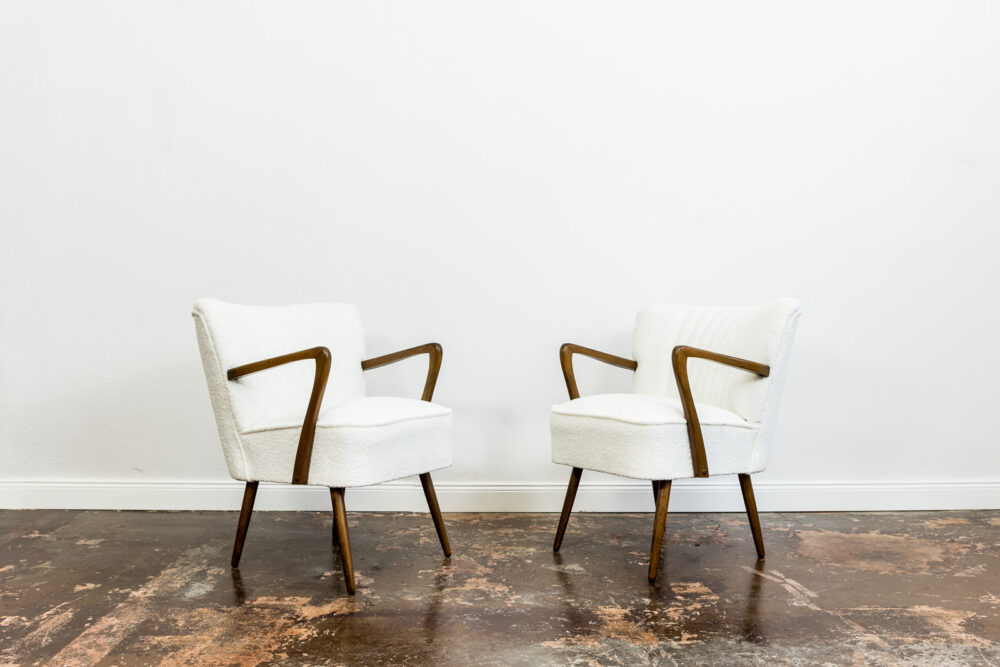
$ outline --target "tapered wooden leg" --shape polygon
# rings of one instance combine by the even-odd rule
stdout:
[[[231,561],[231,566],[234,568],[238,567],[247,533],[257,490],[259,483],[258,481],[246,482],[245,489]]]
[[[654,583],[656,579],[660,560],[660,556],[665,528],[671,484],[671,480],[661,480],[658,489],[652,541],[650,553],[648,579],[650,583]]]
[[[331,489],[331,501],[333,513],[332,514],[332,521],[331,534],[332,546],[336,546],[339,544],[338,529],[338,523],[336,517],[336,503],[335,496],[332,492],[332,487]]]
[[[431,478],[430,473],[419,474],[419,476],[432,518],[444,553],[445,557],[451,557],[451,549],[443,519],[436,496],[435,490]]]
[[[765,558],[765,553],[760,523],[751,481],[749,474],[739,474],[738,476],[748,518],[756,549],[759,559]]]
[[[553,549],[556,553],[560,549],[572,509],[582,472],[582,468],[573,467],[563,506],[554,542]]]
[[[654,508],[657,501],[660,482],[659,480],[651,480],[653,496],[654,504]]]
[[[345,488],[330,488],[334,512],[334,517],[339,541],[346,588],[349,594],[355,594],[355,581],[344,498]]]

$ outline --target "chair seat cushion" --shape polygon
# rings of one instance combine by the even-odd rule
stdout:
[[[380,396],[364,398],[337,405],[322,406],[317,423],[318,428],[357,427],[384,426],[400,422],[431,417],[439,417],[453,414],[449,408],[426,401],[408,398]],[[302,405],[300,410],[287,414],[273,415],[256,422],[241,433],[250,433],[285,428],[300,428],[303,422],[306,406]]]
[[[367,397],[346,403],[322,408],[318,419],[308,480],[309,484],[337,487],[366,486],[443,468],[451,465],[451,439],[452,411],[444,406],[420,400],[394,397]],[[249,480],[290,483],[305,410],[304,405],[299,415],[277,415],[261,421],[240,433]]]
[[[556,463],[640,479],[676,479],[694,476],[686,423],[681,402],[675,398],[638,394],[604,394],[582,397],[552,407],[550,419],[552,446],[552,460]],[[709,471],[712,475],[756,472],[751,463],[758,427],[733,413],[713,405],[696,403],[708,460]]]

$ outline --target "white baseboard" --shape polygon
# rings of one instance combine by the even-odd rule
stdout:
[[[1000,509],[1000,481],[964,482],[850,482],[792,483],[763,481],[754,484],[759,511],[846,511]],[[237,510],[241,503],[243,482],[231,481],[172,481],[150,482],[90,481],[0,481],[0,508],[135,510]],[[443,512],[558,512],[566,490],[563,484],[437,483],[437,492]],[[673,484],[669,509],[679,512],[724,512],[743,511],[742,500],[735,477],[707,480],[686,480]],[[647,483],[581,483],[573,510],[589,512],[642,512],[653,510],[651,486]],[[350,511],[427,511],[420,484],[408,480],[348,490],[347,504]],[[263,484],[258,493],[255,509],[325,511],[330,508],[329,492],[325,488]]]

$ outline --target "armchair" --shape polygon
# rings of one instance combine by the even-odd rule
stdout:
[[[783,299],[754,308],[721,308],[674,306],[647,306],[639,311],[633,335],[633,360],[568,343],[560,347],[560,359],[570,401],[552,407],[550,419],[553,461],[573,468],[553,544],[554,552],[561,548],[583,469],[650,480],[656,508],[647,579],[655,583],[659,564],[672,479],[737,474],[758,557],[765,558],[764,545],[750,475],[765,470],[792,340],[800,312],[797,300]],[[573,354],[584,355],[634,372],[632,393],[580,396],[573,370]],[[692,366],[691,359],[715,362]]]
[[[451,465],[451,410],[431,402],[442,360],[442,348],[436,342],[365,360],[360,314],[349,304],[323,304],[270,307],[240,306],[204,298],[196,303],[193,310],[200,351],[225,457],[231,477],[247,482],[230,565],[239,566],[259,482],[323,485],[330,489],[334,518],[333,540],[339,545],[347,592],[355,593],[355,581],[344,499],[346,487],[370,485],[418,474],[445,557],[452,552],[429,472]],[[364,372],[420,354],[428,354],[428,373],[421,400],[366,396]],[[314,371],[308,369],[304,361],[314,361]]]

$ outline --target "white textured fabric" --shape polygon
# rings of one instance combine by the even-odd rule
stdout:
[[[315,364],[312,360],[291,363],[246,376],[233,383],[225,379],[225,372],[234,367],[314,347],[325,346],[331,351],[332,363],[323,406],[336,405],[365,396],[365,383],[361,363],[364,357],[364,338],[359,311],[351,304],[315,304],[269,307],[230,304],[211,299],[202,299],[195,304],[193,315],[205,323],[217,361],[211,370],[221,374],[237,428],[242,429],[259,420],[296,411],[304,412],[310,396],[315,375]]]
[[[551,411],[552,459],[557,463],[629,477],[645,479],[676,479],[694,476],[686,423],[680,399],[638,394],[603,394],[583,397],[554,406]],[[709,469],[712,474],[751,473],[751,456],[758,428],[735,414],[715,406],[696,403],[706,447]]]
[[[769,365],[773,372],[783,366],[790,347],[793,327],[799,313],[798,302],[793,299],[781,299],[760,307],[705,307],[662,305],[645,306],[638,312],[633,335],[633,358],[639,363],[633,381],[633,393],[678,397],[671,361],[671,352],[676,345],[692,346]],[[706,360],[690,359],[688,363],[691,390],[696,401],[722,407],[754,423],[761,423],[770,403],[780,398],[771,391],[773,383],[770,378],[760,378],[754,374]]]
[[[567,416],[579,416],[618,421],[629,424],[642,425],[686,424],[680,399],[671,399],[658,396],[635,394],[601,394],[581,397],[552,407],[552,413]],[[756,427],[735,414],[718,407],[696,402],[700,425],[738,426],[748,428]]]
[[[451,414],[451,410],[435,403],[409,398],[379,396],[366,398],[343,404],[331,406],[324,404],[321,408],[317,424],[317,428],[348,427],[371,427],[384,426],[415,419],[446,416]],[[243,431],[245,433],[286,428],[296,428],[302,425],[305,410],[305,406],[299,406],[298,410],[286,415],[275,415],[258,421]]]
[[[200,351],[227,465],[233,478],[249,481],[290,482],[299,435],[315,377],[315,361],[298,361],[228,381],[225,371],[237,366],[322,345],[331,351],[332,366],[318,422],[308,483],[330,486],[362,486],[434,470],[450,465],[451,410],[415,399],[365,396],[365,385],[361,362],[364,357],[364,341],[359,312],[351,304],[319,304],[269,307],[236,305],[205,298],[196,303],[193,310]]]
[[[557,463],[645,479],[674,479],[694,476],[687,433],[672,368],[671,353],[676,345],[687,345],[766,364],[772,369],[767,378],[702,359],[688,359],[690,383],[703,433],[710,474],[751,473],[765,470],[787,368],[787,362],[800,310],[796,299],[781,299],[762,306],[737,308],[658,305],[643,307],[637,317],[633,337],[633,357],[638,363],[633,382],[633,395],[643,398],[633,403],[617,395],[585,397],[553,407],[551,421],[553,460]],[[656,407],[649,400],[663,398],[676,408]],[[656,409],[680,419],[675,422],[656,416]]]
[[[444,468],[451,464],[451,441],[452,411],[446,407],[421,400],[391,397],[368,397],[323,410],[317,424],[308,483],[336,487],[366,486]],[[300,415],[297,420],[278,417],[271,423],[261,423],[240,434],[246,453],[249,479],[290,483],[302,420]]]

